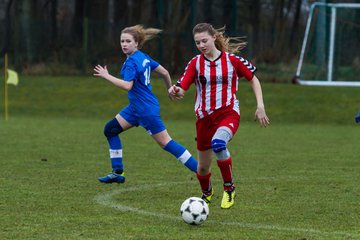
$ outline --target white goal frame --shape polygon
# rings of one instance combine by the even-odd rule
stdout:
[[[338,8],[360,8],[360,3],[322,3],[316,2],[311,5],[308,18],[304,37],[301,51],[299,59],[296,73],[294,81],[297,83],[304,85],[327,86],[360,86],[360,81],[333,81],[333,72],[334,50],[335,43],[336,23],[336,16]],[[330,37],[330,42],[328,52],[329,56],[327,66],[327,79],[323,80],[304,80],[300,79],[300,75],[304,59],[305,52],[306,48],[312,20],[315,7],[330,7],[331,9]]]

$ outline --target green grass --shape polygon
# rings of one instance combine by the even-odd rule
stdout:
[[[10,117],[20,117],[24,116],[62,118],[95,118],[108,119],[113,116],[124,106],[128,104],[126,93],[112,86],[104,80],[90,77],[24,77],[20,76],[20,84],[16,87],[9,85],[9,107]],[[263,84],[264,98],[267,112],[273,123],[300,123],[323,124],[337,124],[354,125],[354,117],[360,109],[360,88],[342,87],[314,87],[285,84],[268,84]],[[194,88],[191,89],[185,99],[180,102],[171,102],[166,96],[166,91],[162,81],[156,79],[153,83],[154,91],[160,100],[163,119],[171,121],[175,119],[194,120],[193,104],[194,98]],[[238,97],[240,101],[242,116],[242,121],[252,121],[256,105],[254,96],[249,85],[244,80],[239,85]],[[0,111],[3,112],[3,99],[1,99]],[[0,85],[0,91],[3,92],[3,85]]]
[[[0,120],[0,186],[0,239],[327,239],[360,239],[360,169],[359,126],[354,123],[354,116],[359,109],[360,88],[338,88],[308,87],[280,84],[264,84],[264,92],[267,110],[272,122],[270,128],[262,129],[252,121],[255,103],[250,87],[246,84],[241,84],[239,97],[242,103],[242,121],[238,133],[229,146],[234,159],[234,173],[237,190],[236,206],[229,210],[220,210],[221,190],[220,173],[215,163],[213,171],[215,195],[208,220],[201,226],[188,226],[179,217],[179,206],[187,197],[200,195],[197,179],[170,155],[159,148],[143,129],[136,128],[122,134],[127,182],[122,185],[103,185],[97,182],[98,177],[109,171],[107,144],[102,133],[103,126],[127,101],[125,94],[99,79],[87,78],[21,77],[19,87],[9,86],[10,104],[10,121]],[[193,112],[193,96],[188,96],[183,102],[173,103],[166,100],[162,83],[155,83],[154,88],[160,99],[164,121],[172,137],[195,153],[195,130]]]

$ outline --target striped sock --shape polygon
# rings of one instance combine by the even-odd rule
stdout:
[[[188,150],[181,145],[174,141],[175,140],[170,140],[168,144],[164,147],[164,149],[173,155],[184,165],[190,170],[194,172],[196,172],[198,163],[196,159],[192,156]]]
[[[116,137],[107,138],[108,140],[109,145],[110,149],[109,150],[112,167],[113,171],[116,172],[121,173],[119,172],[123,171],[122,151],[122,145],[119,136],[114,136]]]

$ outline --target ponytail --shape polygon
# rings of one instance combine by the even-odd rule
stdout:
[[[240,51],[241,50],[245,48],[247,44],[247,42],[243,41],[244,37],[227,37],[223,34],[225,34],[225,26],[216,30],[211,24],[205,23],[201,23],[196,25],[193,29],[193,35],[197,34],[195,33],[207,32],[212,36],[216,36],[215,45],[218,50],[227,52],[232,53],[239,53]]]
[[[151,28],[145,28],[141,25],[134,25],[136,26],[127,27],[122,30],[121,33],[126,33],[131,34],[134,38],[135,42],[139,43],[138,44],[138,49],[140,49],[144,44],[146,42],[154,38],[158,34],[163,31],[161,29]]]

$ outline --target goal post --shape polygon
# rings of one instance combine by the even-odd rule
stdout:
[[[309,13],[295,77],[294,82],[304,85],[339,86],[360,86],[360,3],[325,3],[315,2],[310,7]]]

